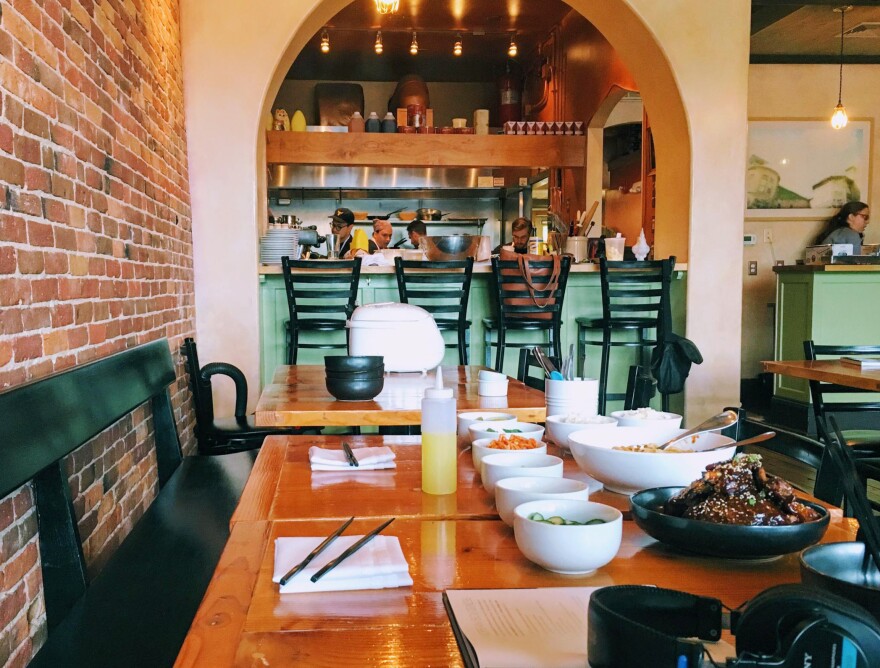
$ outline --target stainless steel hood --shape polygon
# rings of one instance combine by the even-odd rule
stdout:
[[[359,167],[274,164],[269,166],[268,188],[273,189],[355,188],[364,189],[455,189],[480,187],[478,177],[493,177],[493,168],[442,168],[420,167]]]

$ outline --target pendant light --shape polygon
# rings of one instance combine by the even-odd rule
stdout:
[[[518,49],[517,45],[515,41],[515,34],[511,34],[510,42],[507,53],[509,57],[514,57],[518,54]]]
[[[453,49],[454,56],[461,56],[463,48],[462,45],[462,41],[461,34],[457,32],[456,39]]]
[[[375,5],[379,14],[394,14],[399,8],[399,0],[375,0]]]
[[[831,118],[831,124],[834,129],[842,129],[847,125],[848,121],[846,110],[842,103],[842,86],[843,64],[844,34],[844,18],[845,14],[848,10],[852,9],[852,5],[846,5],[832,9],[841,14],[840,48],[839,90],[838,101]]]
[[[320,48],[321,52],[325,54],[330,52],[330,42],[328,33],[325,28],[322,33],[321,37]]]
[[[412,34],[412,40],[409,51],[413,55],[417,55],[419,50],[416,33],[414,31]]]
[[[384,49],[383,48],[383,44],[382,40],[381,31],[377,31],[377,33],[374,48],[376,54],[382,54]]]

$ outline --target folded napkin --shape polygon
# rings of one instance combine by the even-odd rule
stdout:
[[[313,584],[309,578],[360,539],[361,535],[339,537],[304,569],[280,588],[280,593],[298,593],[391,588],[413,585],[408,565],[403,555],[398,537],[378,535]],[[282,537],[275,540],[275,559],[273,582],[277,582],[324,540],[324,537]]]
[[[353,449],[354,454],[359,463],[358,467],[350,466],[343,450],[339,449],[327,449],[314,446],[309,449],[309,460],[313,471],[334,471],[347,470],[356,472],[368,470],[396,468],[394,452],[388,446],[374,447],[365,447]]]

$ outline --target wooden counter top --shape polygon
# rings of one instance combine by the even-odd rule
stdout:
[[[395,271],[393,266],[364,266],[361,270],[361,275],[394,275]],[[587,273],[599,273],[599,265],[591,262],[571,265],[570,273],[574,274]],[[259,275],[282,275],[282,269],[280,265],[260,265],[258,271]],[[489,261],[474,263],[473,274],[491,274],[491,265]],[[687,271],[688,267],[687,263],[677,263],[675,266],[675,271]],[[330,265],[331,261],[328,261],[328,272],[331,268]]]
[[[875,273],[880,272],[880,265],[854,265],[832,264],[826,264],[824,265],[796,265],[774,266],[773,271],[777,273],[805,273],[828,272],[862,272]]]

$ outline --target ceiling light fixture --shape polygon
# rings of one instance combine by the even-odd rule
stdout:
[[[852,9],[852,5],[843,5],[832,10],[841,14],[840,50],[839,89],[838,101],[831,118],[831,124],[834,129],[841,129],[847,125],[848,121],[846,110],[842,103],[842,87],[844,36],[844,18],[845,14],[848,10]]]
[[[462,41],[461,34],[457,32],[456,39],[453,49],[454,56],[460,56],[462,53]]]
[[[399,8],[399,0],[375,0],[375,5],[378,13],[385,15],[386,14],[394,14]]]
[[[377,31],[377,33],[374,48],[376,54],[383,54],[383,44],[382,40],[381,31]]]
[[[321,37],[320,48],[321,52],[325,54],[330,52],[330,42],[328,33],[325,28],[322,33]]]
[[[517,45],[515,41],[515,34],[513,34],[510,39],[510,43],[508,49],[508,57],[514,57],[518,54],[518,49]]]
[[[412,32],[412,40],[409,51],[413,55],[417,55],[419,50],[417,39],[416,32]]]

